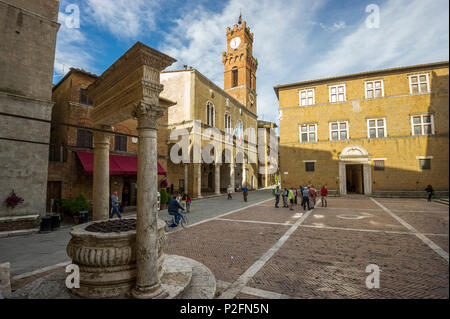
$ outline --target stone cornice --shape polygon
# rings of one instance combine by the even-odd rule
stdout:
[[[138,42],[132,47],[112,65],[93,83],[88,88],[88,95],[96,96],[96,90],[100,85],[104,81],[112,76],[120,78],[120,76],[125,72],[130,73],[140,66],[146,65],[152,68],[156,68],[159,72],[177,61],[171,57],[149,47],[140,42]]]

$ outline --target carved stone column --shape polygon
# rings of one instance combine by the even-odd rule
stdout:
[[[339,162],[339,190],[340,196],[343,196],[347,194],[346,187],[346,167],[344,162],[340,161]]]
[[[94,158],[93,181],[93,220],[96,221],[109,219],[109,196],[110,186],[109,163],[110,134],[98,131],[94,131]],[[110,129],[110,127],[100,126],[101,129]]]
[[[220,164],[215,163],[215,194],[220,194]]]
[[[157,267],[158,255],[157,228],[157,119],[162,116],[164,109],[156,103],[155,104],[142,101],[140,104],[135,106],[135,110],[133,115],[137,118],[138,124],[137,130],[139,135],[138,154],[138,166],[137,181],[138,185],[137,196],[137,216],[136,239],[136,264],[137,268],[136,281],[136,285],[132,291],[133,296],[140,299],[163,298],[167,296],[161,285]]]
[[[184,167],[184,190],[185,194],[188,194],[188,164],[185,164]]]
[[[235,186],[235,168],[234,163],[230,163],[230,184],[232,187],[233,188],[233,192],[234,192]]]
[[[198,198],[202,198],[201,193],[201,182],[202,170],[202,166],[201,164],[197,164],[197,168],[198,172],[197,177],[197,184]]]

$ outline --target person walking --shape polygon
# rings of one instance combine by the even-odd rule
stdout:
[[[232,197],[233,189],[231,185],[228,185],[227,192],[228,198],[226,199],[230,200],[231,199],[232,201]]]
[[[310,210],[309,194],[309,190],[307,186],[306,185],[303,189],[302,194],[302,206],[305,211],[307,206],[308,210]]]
[[[327,189],[325,185],[323,185],[321,191],[321,201],[322,203],[321,202],[322,207],[327,207]]]
[[[311,209],[314,209],[315,207],[316,199],[317,195],[317,192],[312,184],[311,186],[310,184],[309,191],[310,205]]]
[[[293,189],[289,189],[288,193],[289,207],[290,210],[293,210],[294,199],[295,197]]]
[[[186,197],[186,213],[190,213],[190,208],[192,200],[189,194],[187,194]]]
[[[294,204],[297,205],[297,195],[298,191],[297,188],[293,188],[294,200]]]
[[[287,208],[289,207],[288,204],[288,192],[287,188],[284,188],[282,195],[283,203],[283,208]]]
[[[280,207],[278,205],[279,203],[281,193],[281,191],[279,187],[280,186],[276,186],[275,193],[274,191],[275,195],[275,207],[278,208]]]
[[[186,194],[183,194],[181,199],[181,203],[180,203],[184,210],[186,211],[186,202],[187,198]]]
[[[120,200],[119,200],[117,191],[115,191],[111,197],[111,202],[112,210],[110,213],[109,217],[110,219],[113,218],[114,214],[117,214],[118,218],[121,219],[122,219],[119,209]]]
[[[428,185],[426,189],[424,190],[426,191],[428,195],[428,200],[426,201],[430,202],[432,201],[432,197],[435,193],[433,188],[432,185]]]
[[[247,202],[248,196],[248,189],[245,184],[242,189],[244,200],[246,202]]]

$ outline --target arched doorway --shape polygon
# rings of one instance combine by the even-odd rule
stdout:
[[[370,155],[363,147],[356,145],[352,145],[344,148],[339,155],[339,187],[340,195],[345,195],[352,193],[370,195],[372,191],[371,168]]]

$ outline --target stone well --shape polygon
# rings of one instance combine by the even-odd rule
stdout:
[[[132,288],[136,282],[136,219],[123,219],[104,222],[91,222],[73,227],[70,232],[72,237],[67,247],[67,254],[80,269],[80,288],[70,290],[75,294],[81,297],[92,298],[117,298],[130,297]],[[163,221],[158,220],[158,276],[160,280],[163,274],[164,255],[163,248],[166,238]]]

